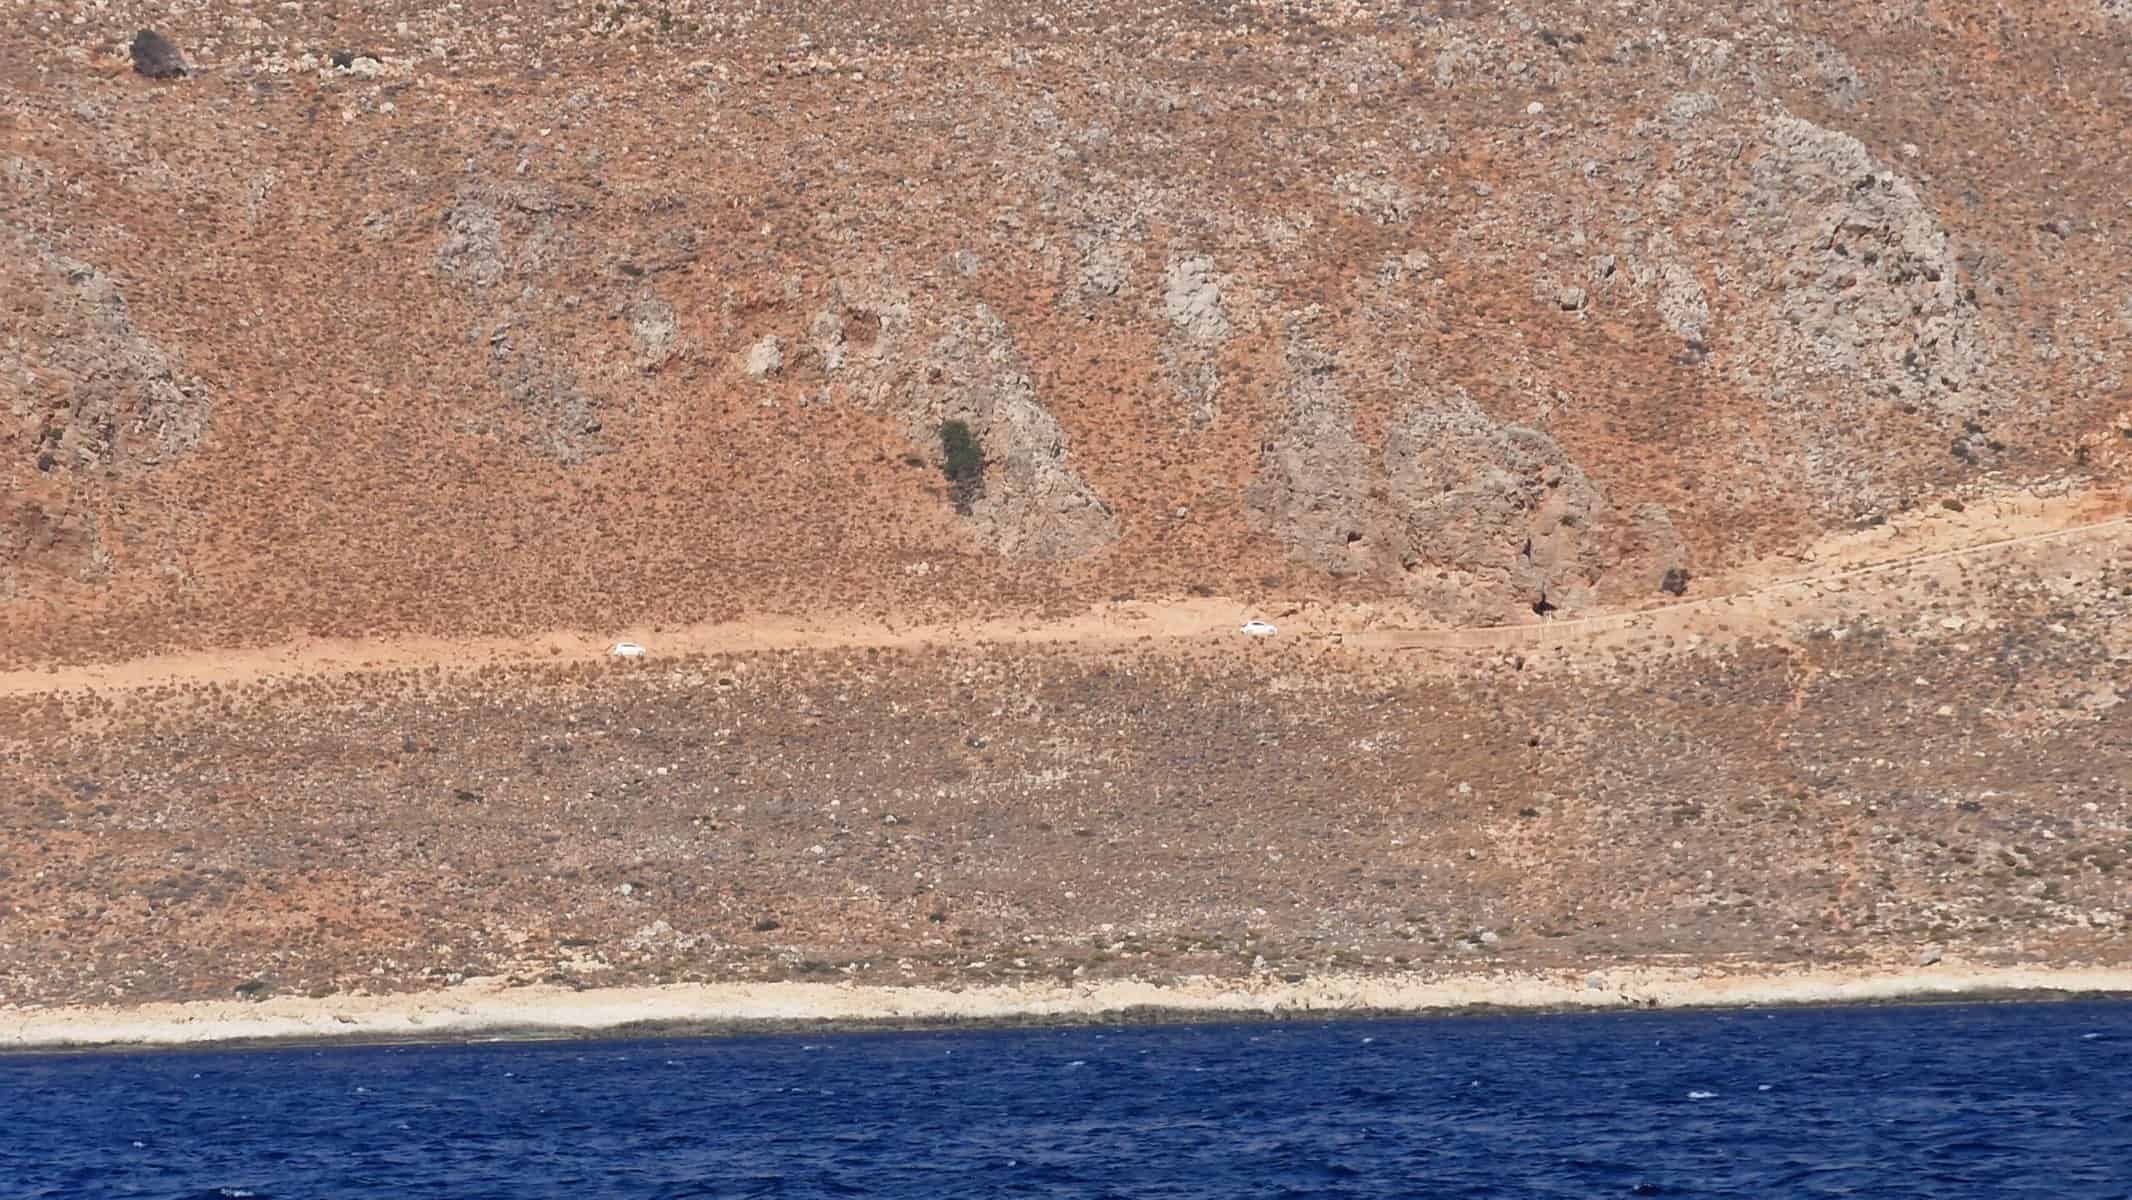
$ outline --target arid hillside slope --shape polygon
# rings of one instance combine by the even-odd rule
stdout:
[[[496,636],[834,612],[912,620],[1055,613],[1122,595],[1408,601],[1446,623],[1643,601],[1737,563],[1982,484],[2115,471],[2132,333],[2132,230],[2122,149],[2132,142],[2132,21],[2111,1],[1581,5],[1429,4],[878,5],[544,4],[184,6],[56,0],[0,10],[0,657],[15,667],[319,636]],[[124,47],[143,25],[167,33],[193,69],[169,80],[135,73]],[[986,462],[981,484],[949,488],[940,428],[963,421]]]
[[[0,695],[0,1013],[12,1005],[423,991],[478,977],[575,985],[793,979],[956,985],[1050,981],[1315,978],[1341,973],[1587,971],[1654,962],[1740,972],[1777,964],[1993,963],[2125,966],[2132,920],[2132,545],[2119,526],[1910,565],[1851,581],[1638,619],[1620,641],[1392,650],[1284,634],[942,648],[899,645],[327,672]]]

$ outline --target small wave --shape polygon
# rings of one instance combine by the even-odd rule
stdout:
[[[1717,1093],[1709,1091],[1695,1090],[1691,1090],[1686,1096],[1692,1100],[1703,1100],[1717,1097]]]

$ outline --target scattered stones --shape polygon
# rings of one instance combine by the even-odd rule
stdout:
[[[374,55],[360,51],[342,50],[333,53],[329,60],[334,68],[360,78],[375,78],[383,73],[383,63]]]

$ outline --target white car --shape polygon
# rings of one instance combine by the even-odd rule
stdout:
[[[1277,634],[1277,629],[1273,624],[1257,619],[1252,619],[1243,624],[1239,630],[1242,635],[1254,637],[1269,637]]]
[[[640,644],[632,642],[622,641],[614,644],[608,653],[613,657],[630,658],[637,658],[644,657],[647,653],[646,648]]]

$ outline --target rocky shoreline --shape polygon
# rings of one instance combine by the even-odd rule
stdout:
[[[1386,977],[1326,975],[1295,982],[1189,980],[1167,985],[1125,979],[1078,985],[1013,985],[958,989],[801,983],[701,984],[574,990],[548,986],[511,987],[496,979],[474,979],[444,991],[393,995],[0,1009],[0,1052],[562,1039],[1005,1026],[1121,1024],[1653,1009],[1753,1008],[1923,1002],[2087,999],[2132,996],[2132,968],[2084,966],[1978,966],[1935,964],[1927,967],[1777,968],[1624,967],[1594,972],[1412,973]]]

